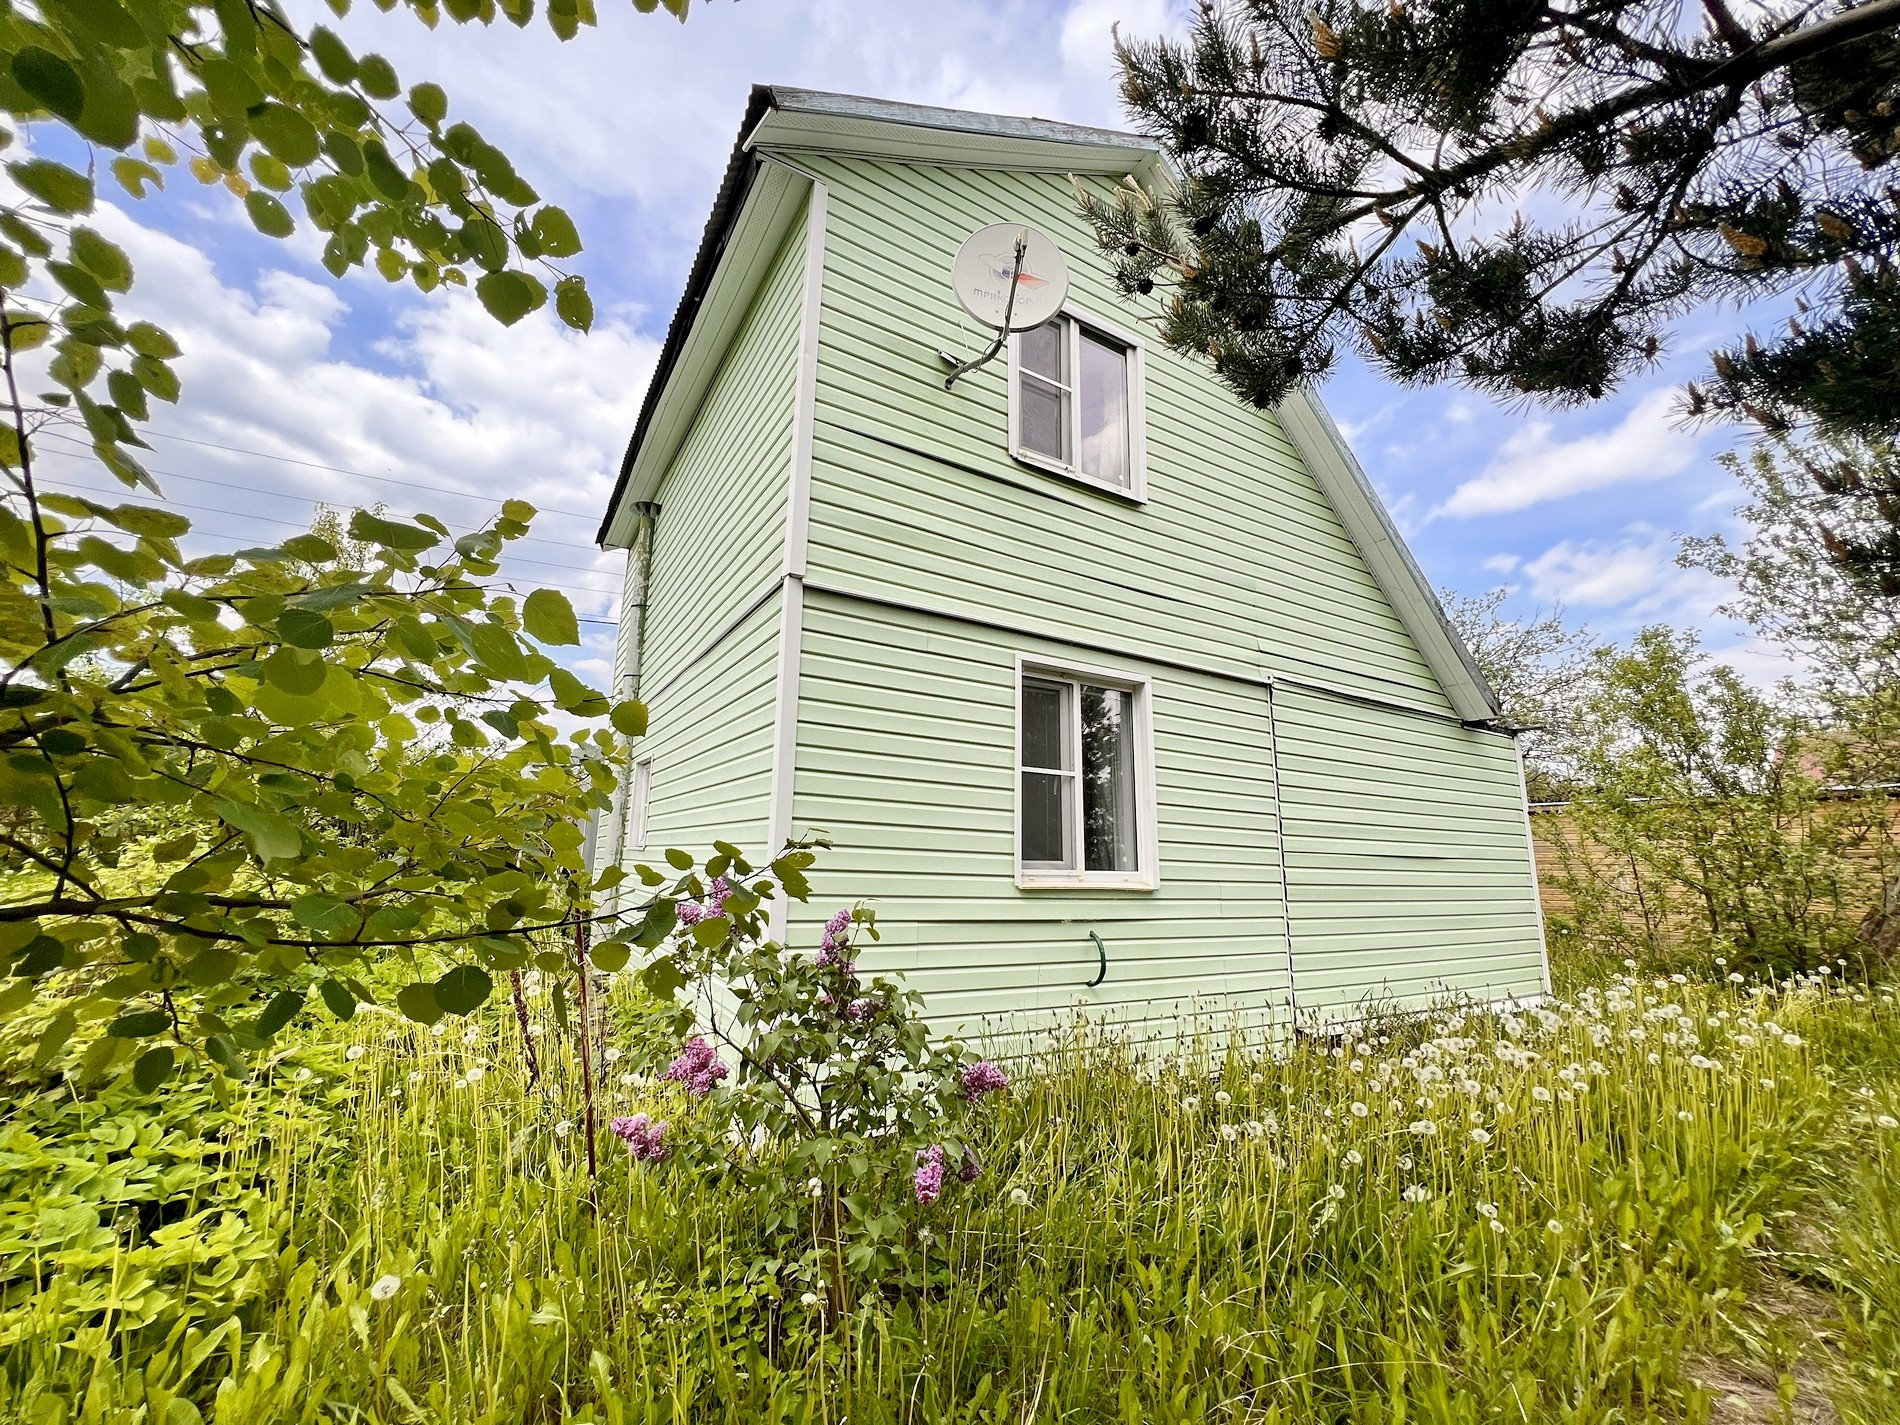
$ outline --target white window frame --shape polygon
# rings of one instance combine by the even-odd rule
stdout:
[[[628,849],[632,851],[646,850],[649,826],[652,773],[652,757],[642,757],[634,762],[630,774],[628,794],[626,840]]]
[[[1074,461],[1079,461],[1079,415],[1081,403],[1073,388],[1080,372],[1080,331],[1084,328],[1126,349],[1129,416],[1129,486],[1122,487],[1083,472],[1079,464],[1060,461],[1023,446],[1020,433],[1020,390],[1021,384],[1020,333],[1012,333],[1009,341],[1008,442],[1011,455],[1016,461],[1139,504],[1147,502],[1145,366],[1144,345],[1139,336],[1065,302],[1058,314],[1067,320],[1065,362],[1071,384],[1069,448]]]
[[[1156,890],[1160,884],[1152,714],[1152,681],[1149,676],[1017,653],[1015,670],[1012,763],[1015,769],[1015,796],[1012,810],[1016,885],[1023,890]],[[1022,825],[1024,770],[1022,759],[1022,712],[1024,679],[1087,684],[1131,693],[1135,767],[1134,782],[1137,868],[1131,872],[1025,866],[1023,854]],[[1070,718],[1071,760],[1078,780],[1069,815],[1079,862],[1082,858],[1083,799],[1080,793],[1080,712]],[[1065,699],[1065,708],[1073,706],[1074,698]]]

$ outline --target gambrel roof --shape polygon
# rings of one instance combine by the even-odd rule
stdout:
[[[999,116],[763,84],[752,89],[740,131],[679,305],[665,339],[597,539],[606,548],[629,542],[637,504],[652,500],[780,243],[803,211],[807,179],[797,170],[796,154],[819,153],[958,167],[1134,178],[1148,185],[1160,179],[1167,163],[1155,141],[1140,135],[1030,118]],[[1275,414],[1456,710],[1467,723],[1492,723],[1502,715],[1498,700],[1458,635],[1360,466],[1316,396],[1302,390],[1287,399]]]

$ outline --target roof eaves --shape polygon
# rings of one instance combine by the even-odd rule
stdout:
[[[750,93],[745,114],[679,304],[669,326],[595,541],[604,547],[621,501],[630,480],[634,461],[652,423],[671,374],[714,275],[735,220],[742,208],[759,160],[747,152],[746,140],[773,102],[772,88],[755,84]]]

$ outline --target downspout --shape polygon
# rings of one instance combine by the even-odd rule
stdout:
[[[628,552],[628,564],[621,615],[621,643],[626,653],[624,665],[619,669],[613,696],[617,702],[639,698],[643,680],[645,622],[648,603],[654,529],[660,506],[649,501],[637,504],[633,539]],[[635,759],[630,746],[617,783],[606,843],[608,854],[600,858],[594,870],[598,877],[607,867],[622,864],[630,808],[629,797]],[[618,886],[608,893],[608,912],[617,913],[621,905]]]

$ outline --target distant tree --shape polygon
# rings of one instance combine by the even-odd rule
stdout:
[[[1128,293],[1166,292],[1159,329],[1171,347],[1205,357],[1243,399],[1264,407],[1329,370],[1342,344],[1401,382],[1459,380],[1490,393],[1562,403],[1593,401],[1657,358],[1670,324],[1692,306],[1794,293],[1800,313],[1779,336],[1754,336],[1714,356],[1712,378],[1689,389],[1689,410],[1743,413],[1773,431],[1811,424],[1829,435],[1869,438],[1900,434],[1900,205],[1893,201],[1900,144],[1900,0],[1837,5],[1791,0],[1731,10],[1725,0],[1703,0],[1700,28],[1671,0],[1241,0],[1207,5],[1182,41],[1117,41],[1127,108],[1176,160],[1185,181],[1161,203],[1126,184],[1111,201],[1085,199]]]
[[[0,215],[0,807],[0,1016],[57,1005],[42,1041],[48,1055],[81,1024],[110,1023],[85,1056],[85,1072],[161,1083],[183,1050],[235,1072],[315,996],[345,1017],[369,994],[368,969],[394,965],[397,1007],[418,1020],[473,1009],[492,989],[492,974],[526,962],[534,930],[586,913],[585,818],[605,803],[622,734],[643,729],[639,704],[614,705],[557,665],[542,648],[579,643],[574,610],[552,589],[519,595],[495,581],[503,547],[527,532],[532,506],[508,499],[487,527],[458,535],[428,514],[395,520],[367,510],[272,546],[204,554],[184,517],[151,498],[116,502],[49,490],[35,458],[42,431],[66,428],[129,490],[159,493],[137,456],[151,403],[180,399],[172,338],[119,309],[135,278],[128,255],[88,223],[103,173],[136,200],[184,170],[229,192],[261,234],[287,238],[302,223],[323,235],[322,261],[337,276],[364,263],[423,292],[466,285],[495,319],[511,325],[548,301],[571,328],[592,323],[584,281],[557,264],[581,250],[574,226],[426,82],[403,89],[391,64],[263,0],[59,0],[0,9],[0,110],[37,140],[5,164],[12,196]],[[421,22],[531,21],[534,0],[403,0]],[[550,0],[547,23],[564,39],[593,21],[593,0]],[[626,943],[608,942],[596,960],[626,959]]]
[[[1747,623],[1796,662],[1795,698],[1806,723],[1797,754],[1805,770],[1856,801],[1861,813],[1858,855],[1882,874],[1880,896],[1866,907],[1864,935],[1884,951],[1900,950],[1900,853],[1890,809],[1900,788],[1900,582],[1894,565],[1862,557],[1864,552],[1895,541],[1890,516],[1857,481],[1900,490],[1900,456],[1890,442],[1774,442],[1722,461],[1749,496],[1739,512],[1749,531],[1738,543],[1720,536],[1685,541],[1681,562],[1732,582],[1738,592],[1722,611]]]
[[[1624,944],[1648,954],[1780,973],[1867,955],[1864,916],[1880,899],[1884,867],[1868,850],[1868,839],[1887,830],[1881,808],[1831,797],[1826,777],[1803,756],[1813,727],[1801,708],[1781,693],[1765,693],[1701,652],[1693,635],[1650,627],[1626,649],[1605,649],[1587,713],[1591,731],[1578,764],[1580,785],[1569,804],[1567,821],[1544,832],[1555,838],[1572,928],[1597,945]]]
[[[1520,733],[1529,796],[1532,801],[1561,800],[1574,783],[1579,745],[1588,725],[1584,710],[1597,676],[1596,643],[1588,630],[1565,623],[1561,608],[1523,618],[1511,617],[1503,607],[1511,591],[1501,588],[1468,597],[1448,589],[1440,590],[1441,603],[1500,700],[1506,720],[1527,730]]]

